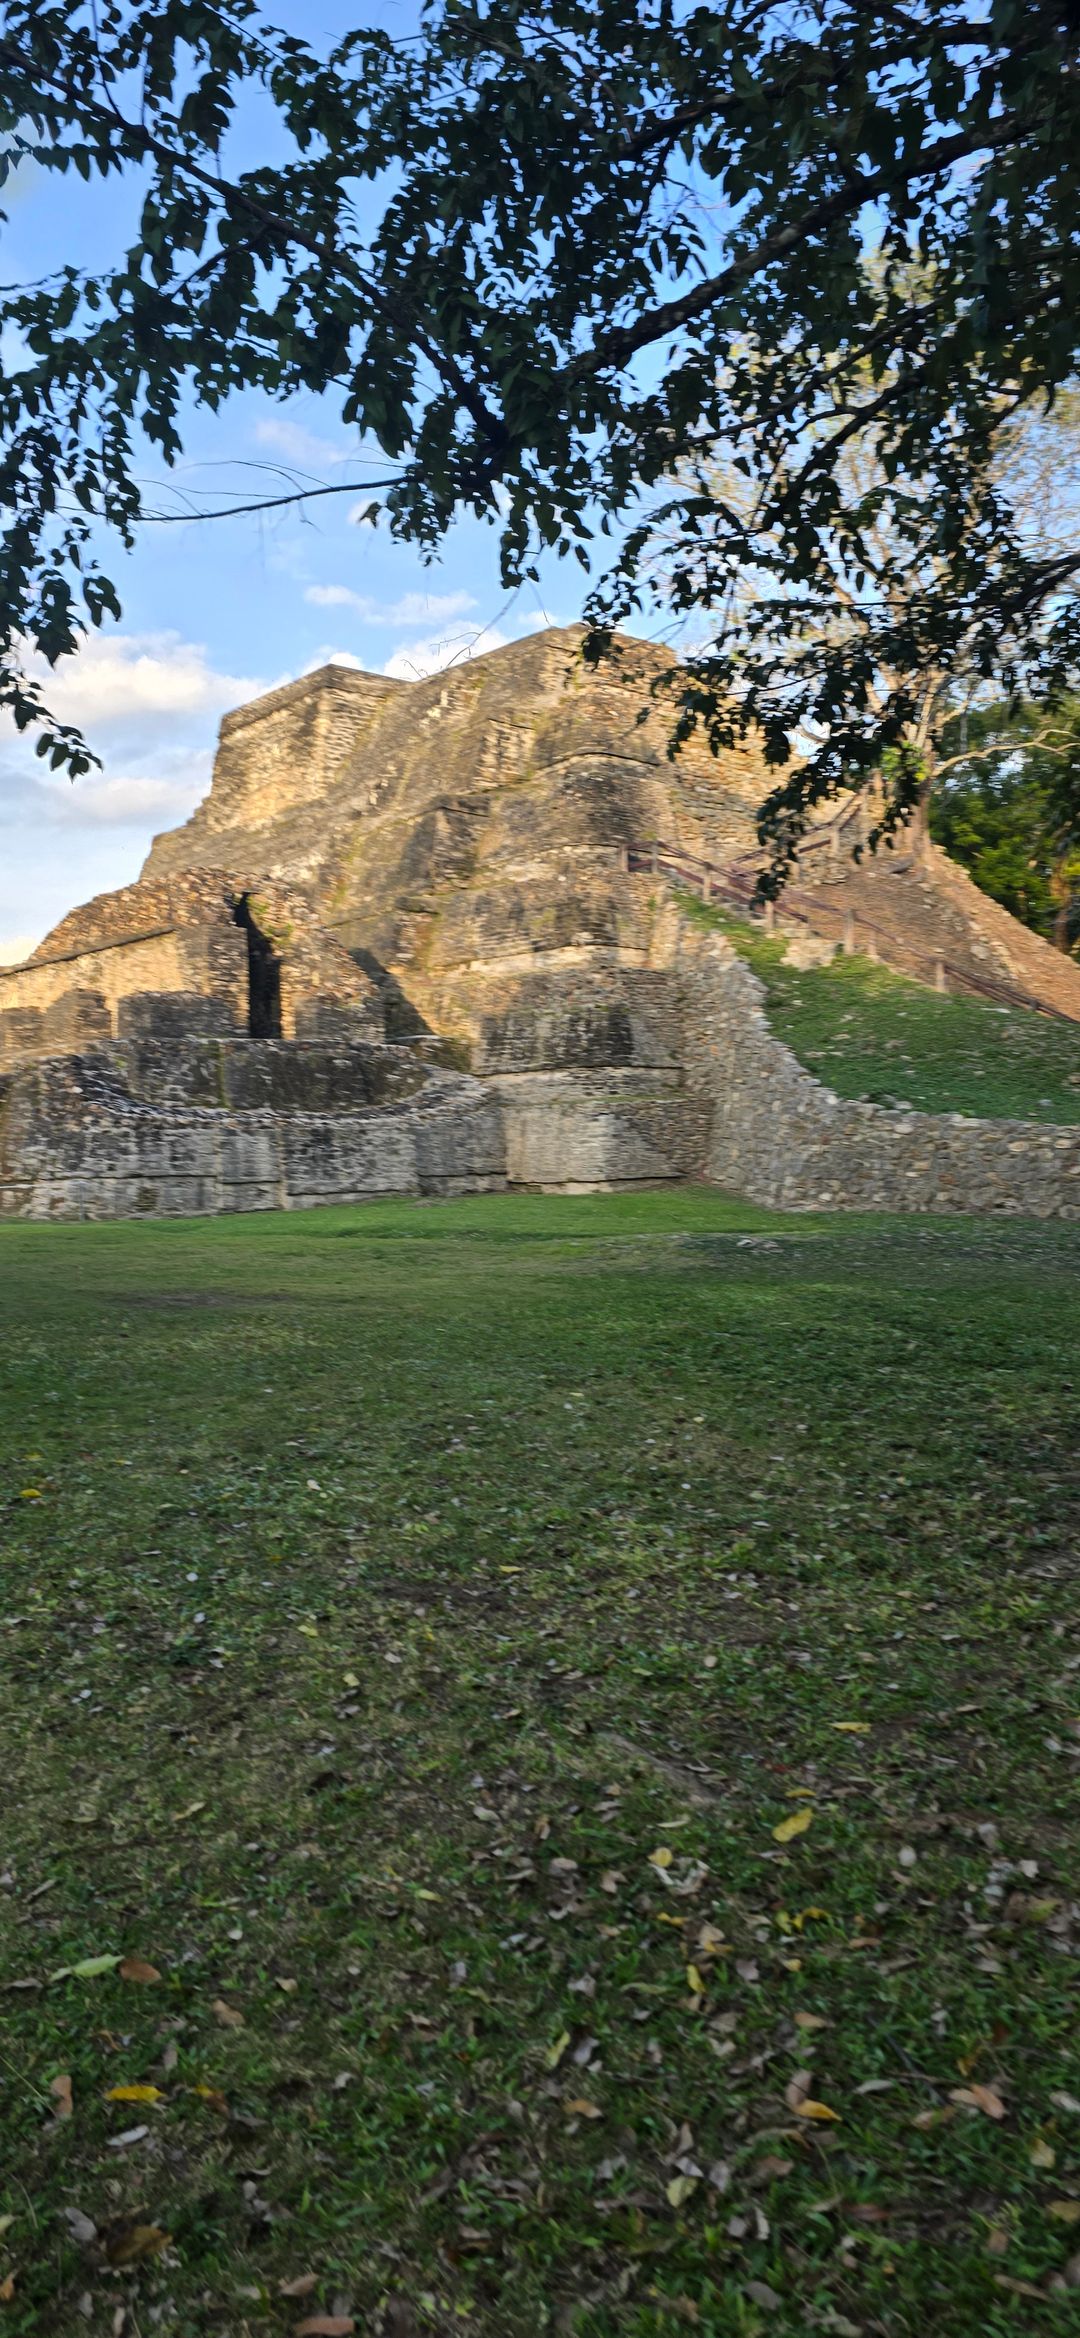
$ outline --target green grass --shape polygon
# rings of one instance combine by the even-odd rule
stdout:
[[[770,1026],[812,1072],[839,1095],[927,1111],[1072,1124],[1080,1123],[1080,1027],[1022,1010],[1004,1011],[967,997],[938,994],[858,955],[801,974],[785,962],[786,939],[756,933],[746,920],[690,901],[685,904],[696,921],[722,929],[765,984]]]
[[[0,2328],[14,2337],[259,2338],[335,2312],[370,2338],[664,2338],[673,2333],[973,2338],[1069,2329],[1080,2246],[1080,2113],[1076,1981],[1080,1642],[1075,1598],[1077,1229],[1035,1224],[771,1217],[703,1190],[625,1197],[505,1199],[211,1222],[0,1228],[3,1317],[2,2063]],[[91,1957],[148,1958],[161,1979],[53,1977]],[[810,1828],[783,1844],[773,1830],[805,1808]],[[130,2085],[160,2089],[149,2105],[107,2099]],[[803,2087],[836,2118],[800,2116]]]

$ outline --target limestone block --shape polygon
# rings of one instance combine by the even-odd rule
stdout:
[[[693,1173],[691,1161],[698,1139],[698,1115],[681,1109],[686,1101],[679,1075],[610,1073],[606,1076],[523,1074],[494,1082],[504,1117],[507,1180],[514,1186],[574,1190],[666,1182]]]

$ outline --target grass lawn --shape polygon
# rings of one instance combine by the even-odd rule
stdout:
[[[399,2338],[627,2338],[1065,2333],[1080,2284],[1080,2063],[1077,2022],[1080,1656],[1076,1602],[1078,1227],[772,1216],[702,1190],[627,1197],[501,1199],[209,1222],[1,1228],[4,1680],[2,1692],[0,2334],[254,2338],[305,2328]]]
[[[858,955],[836,958],[829,967],[799,972],[785,962],[786,939],[759,934],[745,919],[702,906],[690,897],[683,903],[696,922],[723,929],[765,985],[770,1026],[812,1072],[840,1096],[909,1106],[919,1110],[1073,1124],[1080,1122],[1080,1027],[1023,1010],[1003,1011],[970,997],[940,995]]]

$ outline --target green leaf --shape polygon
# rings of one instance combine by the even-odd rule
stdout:
[[[113,1971],[121,1962],[121,1954],[105,1954],[86,1958],[68,1967],[61,1968],[49,1976],[50,1982],[56,1982],[69,1978],[92,1979]]]

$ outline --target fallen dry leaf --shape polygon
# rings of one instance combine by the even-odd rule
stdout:
[[[188,2091],[208,2104],[208,2106],[224,2115],[228,2114],[228,2105],[226,2097],[222,2091],[208,2085],[201,2083],[191,2087]]]
[[[976,2109],[994,2120],[1002,2120],[1006,2115],[1006,2107],[999,2094],[991,2087],[974,2083],[970,2086],[950,2090],[950,2101],[967,2108]]]
[[[211,2009],[216,2019],[221,2026],[232,2029],[239,2029],[245,2026],[243,2014],[220,1998],[213,2001]]]
[[[834,1730],[842,1733],[853,1734],[868,1734],[870,1730],[870,1725],[864,1722],[856,1721],[842,1721],[831,1724]]]
[[[795,2012],[793,2019],[796,2026],[800,2029],[807,2032],[820,2030],[829,2025],[826,2018],[809,2011],[800,2010]]]
[[[1052,2146],[1043,2137],[1039,2136],[1033,2140],[1029,2152],[1030,2164],[1036,2168],[1046,2170],[1052,2169],[1056,2162],[1056,2154]]]
[[[1047,2204],[1047,2214],[1069,2226],[1080,2223],[1080,2199],[1056,2199]]]
[[[911,2125],[922,2132],[927,2132],[954,2119],[956,2115],[955,2109],[947,2105],[921,2111],[912,2118]]]
[[[564,2030],[545,2053],[545,2064],[548,2069],[555,2069],[562,2059],[570,2044],[570,2031]]]
[[[107,2090],[105,2100],[116,2102],[141,2103],[154,2103],[167,2099],[161,2090],[153,2085],[133,2084],[117,2086]]]
[[[672,1866],[674,1854],[668,1845],[661,1845],[649,1855],[649,1864],[664,1872]]]
[[[770,2312],[778,2310],[782,2303],[780,2296],[768,2284],[756,2279],[751,2279],[742,2284],[744,2294],[765,2311]]]
[[[564,2104],[564,2112],[567,2117],[576,2116],[592,2120],[601,2118],[603,2114],[600,2107],[586,2097],[575,2097],[567,2100]]]
[[[678,2175],[669,2181],[665,2187],[667,2200],[672,2207],[678,2209],[690,2198],[696,2188],[696,2179],[686,2175]]]
[[[89,2246],[97,2239],[98,2231],[96,2223],[76,2207],[66,2207],[61,2213],[71,2238],[80,2246]]]
[[[839,2122],[841,2115],[829,2106],[812,2098],[805,2098],[795,2106],[797,2117],[820,2122]]]
[[[198,1800],[193,1802],[180,1811],[173,1815],[173,1824],[183,1823],[202,1812],[206,1807],[206,1800]]]
[[[1036,2300],[1042,2303],[1048,2302],[1047,2293],[1032,2283],[998,2273],[993,2276],[995,2286],[1012,2294]]]
[[[319,2276],[312,2271],[288,2280],[281,2280],[278,2284],[278,2293],[284,2297],[298,2299],[309,2295],[317,2286]]]
[[[147,1985],[160,1982],[162,1977],[160,1971],[151,1963],[139,1956],[130,1956],[122,1959],[118,1967],[119,1978],[132,1983]]]
[[[129,2223],[125,2220],[106,2230],[102,2237],[104,2249],[110,2263],[116,2267],[133,2263],[143,2258],[159,2253],[171,2243],[172,2233],[153,2223]]]
[[[350,2315],[318,2314],[307,2318],[294,2326],[294,2338],[349,2338],[356,2328],[355,2319]]]
[[[772,1829],[773,1839],[779,1843],[784,1844],[805,1833],[812,1823],[814,1812],[810,1804],[804,1804]]]
[[[0,2282],[0,2303],[8,2303],[13,2300],[15,2293],[16,2274],[10,2271]]]
[[[107,2139],[107,2147],[115,2150],[127,2148],[143,2140],[150,2132],[148,2127],[144,2125],[139,2125]]]
[[[72,2082],[69,2074],[59,2074],[50,2083],[49,2091],[54,2103],[54,2115],[59,2119],[66,2119],[73,2116]]]

